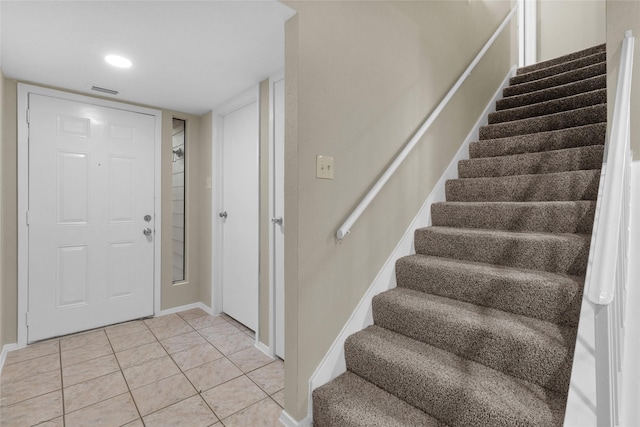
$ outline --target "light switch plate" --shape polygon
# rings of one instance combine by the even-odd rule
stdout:
[[[334,166],[333,157],[317,155],[316,162],[316,177],[320,179],[334,179]]]

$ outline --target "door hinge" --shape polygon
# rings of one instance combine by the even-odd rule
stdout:
[[[25,313],[26,321],[26,326],[29,326],[29,319],[30,315],[29,317],[29,312],[27,312]]]
[[[30,109],[27,109],[26,112],[26,120],[27,124],[30,124]]]
[[[26,225],[29,226],[30,224],[29,215],[29,211],[27,211],[26,214]]]

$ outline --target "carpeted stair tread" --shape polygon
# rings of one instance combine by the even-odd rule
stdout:
[[[314,427],[400,427],[413,426],[436,427],[446,427],[446,425],[420,410],[354,374],[350,372],[345,372],[332,381],[313,391]]]
[[[559,325],[532,318],[425,293],[405,288],[395,288],[375,296],[372,301],[374,324],[392,331],[431,345],[492,368],[560,393],[565,393],[568,389],[576,328]]]
[[[564,233],[523,233],[497,230],[469,229],[446,227],[428,227],[415,230],[415,253],[427,255],[528,269],[542,270],[554,273],[584,276],[586,268],[591,237],[587,235]]]
[[[500,99],[496,103],[496,111],[521,107],[571,96],[596,90],[606,88],[606,75],[599,75],[591,78],[575,82],[523,94]]]
[[[509,85],[514,85],[541,79],[547,77],[564,72],[565,71],[578,69],[601,62],[606,61],[606,52],[602,51],[589,55],[555,65],[522,74],[519,74],[509,79]]]
[[[397,286],[500,310],[530,317],[562,325],[577,326],[582,298],[583,281],[581,277],[564,275],[537,270],[530,270],[477,262],[415,254],[398,259],[396,263],[396,272]]]
[[[518,426],[542,426],[561,425],[566,401],[557,393],[421,342],[373,325],[364,330],[349,337],[345,344],[345,356],[348,369],[368,381],[451,426],[490,426],[495,427]]]
[[[527,118],[504,123],[486,125],[481,127],[479,132],[481,140],[488,139],[493,139],[539,132],[551,131],[601,122],[606,122],[607,116],[607,111],[606,104],[598,104],[591,106],[585,107],[574,110],[536,117]]]
[[[606,132],[606,123],[602,122],[583,126],[551,131],[543,132],[532,134],[471,142],[469,145],[469,152],[470,158],[494,157],[501,156],[534,152],[541,152],[576,147],[595,145],[604,145]]]
[[[606,103],[607,99],[606,93],[606,89],[598,89],[593,91],[578,94],[562,98],[545,101],[535,104],[497,111],[489,114],[488,124],[493,124],[506,122],[533,117],[537,117],[576,109]]]
[[[463,178],[490,177],[552,173],[579,170],[601,169],[604,150],[604,145],[592,145],[551,151],[517,154],[507,156],[489,157],[461,160],[458,164],[458,177]]]
[[[587,234],[591,233],[594,217],[596,201],[544,201],[540,202],[442,202],[431,204],[431,219],[434,226],[504,230],[523,232],[570,233]]]
[[[585,49],[562,56],[533,64],[528,66],[522,67],[517,70],[517,75],[529,73],[533,71],[548,68],[560,64],[572,61],[577,59],[596,54],[601,52],[605,52],[606,48],[606,44],[603,44]]]
[[[506,87],[503,91],[503,96],[508,97],[541,90],[556,86],[562,85],[590,78],[596,76],[606,74],[606,62],[602,62],[574,70],[567,71],[563,73],[537,80]]]
[[[449,201],[470,202],[495,201],[559,201],[582,200],[596,200],[599,185],[600,169],[595,170],[582,170],[542,174],[518,175],[514,176],[496,177],[463,178],[447,180],[445,184],[446,199]]]

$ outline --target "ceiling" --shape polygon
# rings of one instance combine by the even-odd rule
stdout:
[[[87,93],[97,94],[89,89],[93,85],[120,91],[114,98],[199,115],[215,109],[230,98],[284,68],[284,22],[294,14],[293,10],[274,0],[252,1],[232,0],[224,1],[14,1],[0,0],[0,65],[6,77]],[[103,58],[109,54],[118,54],[129,58],[134,63],[130,69],[117,69],[107,64]]]

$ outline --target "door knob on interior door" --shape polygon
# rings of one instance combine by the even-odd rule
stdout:
[[[150,228],[146,228],[143,230],[143,234],[146,236],[148,236],[152,234],[152,229]]]
[[[228,216],[226,211],[222,212],[220,212],[219,215],[219,217],[224,218],[226,219],[227,217]]]
[[[278,217],[276,218],[272,218],[272,220],[271,220],[273,224],[282,225],[283,223],[283,219],[282,217]]]

